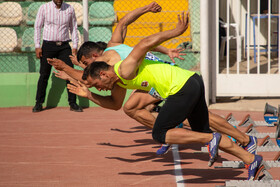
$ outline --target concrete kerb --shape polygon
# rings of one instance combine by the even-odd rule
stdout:
[[[267,103],[273,106],[278,107],[279,104],[280,106],[280,97],[270,98],[259,98],[253,97],[255,98],[239,97],[233,97],[229,98],[222,97],[224,98],[217,98],[217,102],[209,105],[209,109],[225,110],[240,111],[264,111],[265,105]]]

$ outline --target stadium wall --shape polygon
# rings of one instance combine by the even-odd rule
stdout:
[[[37,83],[39,77],[39,73],[0,73],[0,107],[7,107],[30,106],[34,106],[35,102],[36,95]],[[67,101],[68,97],[67,92],[65,86],[65,81],[61,80],[57,78],[52,74],[49,80],[46,95],[44,106],[50,108],[59,106],[69,106]],[[77,97],[77,103],[81,106],[85,108],[90,107],[96,107],[97,105],[85,98]],[[106,91],[100,92],[94,88],[92,88],[91,91],[98,94],[103,95],[108,95],[111,93]],[[132,91],[128,90],[125,100],[127,100],[131,92]]]

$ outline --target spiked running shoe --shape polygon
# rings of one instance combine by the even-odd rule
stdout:
[[[171,145],[167,144],[162,144],[162,145],[156,152],[157,155],[163,155],[167,153],[169,153],[167,152],[171,149]]]
[[[169,153],[167,152],[171,149],[171,145],[167,144],[162,144],[161,148],[159,148],[156,152],[157,155],[163,155],[167,153]],[[175,127],[177,128],[183,128],[183,123],[181,123],[177,126]]]
[[[208,165],[210,168],[217,159],[218,155],[218,151],[219,145],[221,138],[221,134],[216,132],[213,133],[213,137],[212,139],[208,144],[207,146],[210,158],[208,164]]]
[[[248,179],[246,180],[255,180],[256,178],[257,175],[258,177],[258,172],[262,171],[261,170],[260,168],[265,166],[261,166],[262,160],[263,160],[262,156],[258,155],[255,155],[255,158],[253,162],[249,165],[248,172]]]
[[[183,123],[180,123],[180,124],[175,127],[177,128],[183,128]]]
[[[254,154],[255,155],[256,155],[257,147],[257,138],[254,136],[249,136],[250,140],[248,144],[246,146],[242,146],[244,149],[250,153]]]

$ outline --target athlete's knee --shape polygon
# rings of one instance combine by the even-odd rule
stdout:
[[[135,107],[132,106],[134,105],[132,105],[128,102],[127,101],[123,107],[123,111],[126,112],[124,113],[131,117],[133,117],[135,115],[136,111]]]
[[[165,141],[166,131],[164,131],[153,128],[152,135],[153,139],[158,142],[162,144],[165,144]]]

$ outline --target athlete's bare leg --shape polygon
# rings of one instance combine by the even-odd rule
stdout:
[[[133,92],[125,104],[123,108],[123,109],[126,114],[140,123],[152,129],[155,121],[155,116],[151,113],[149,109],[146,109],[147,106],[151,104],[153,104],[159,101],[161,101],[160,100],[153,97],[146,92],[145,91],[137,90]]]
[[[151,114],[150,110],[146,108],[147,106],[152,104],[158,102],[159,100],[153,97],[146,92],[144,91],[137,90],[133,92],[128,100],[125,104],[123,108],[126,114],[140,123],[148,127],[153,128],[154,123],[155,121],[155,117]],[[230,124],[223,118],[220,116],[209,111],[209,126],[215,130],[219,132],[230,136],[234,138],[240,143],[243,145],[247,145],[249,142],[249,136],[235,128]],[[183,123],[186,124],[186,122]]]
[[[184,129],[180,128],[175,128],[167,131],[166,136],[166,143],[171,144],[179,144],[200,143],[207,143],[213,138],[213,134],[211,133],[201,133]],[[239,158],[247,164],[251,164],[254,160],[254,155],[246,151],[242,148],[240,147],[236,144],[231,141],[227,136],[223,135],[222,136],[219,146],[220,149],[235,156]]]
[[[227,121],[227,120],[218,115],[213,113],[209,111],[209,126],[219,132],[230,136],[234,138],[240,143],[245,146],[249,143],[250,139],[248,135],[242,132],[236,128],[235,128],[230,124]]]

